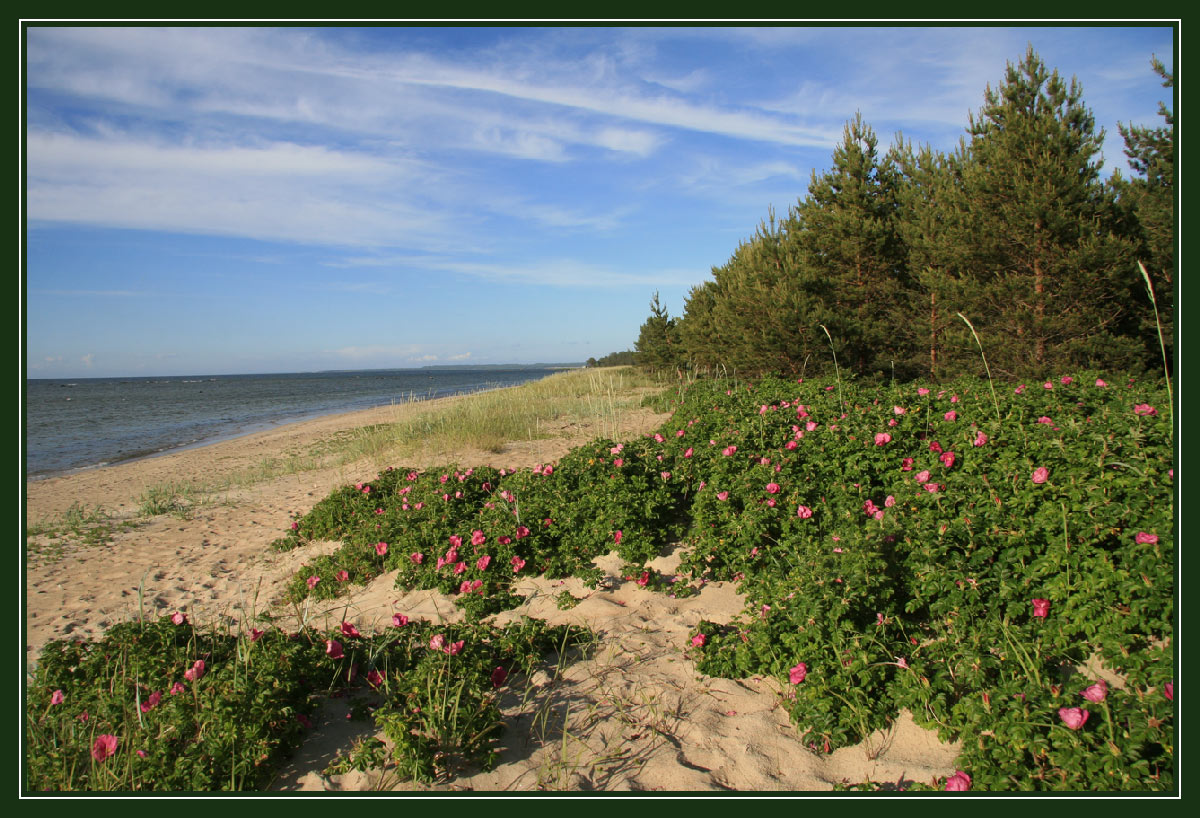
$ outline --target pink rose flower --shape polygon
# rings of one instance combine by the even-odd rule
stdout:
[[[349,577],[347,570],[339,570],[336,575],[336,579],[340,582],[344,582],[348,581]]]
[[[805,679],[807,672],[807,666],[804,662],[800,662],[789,670],[789,680],[791,684],[796,685],[800,683]]]
[[[378,542],[375,546],[375,548],[377,555],[382,556],[386,555],[388,548],[388,544],[385,542]]]
[[[162,695],[160,691],[154,691],[145,701],[141,703],[140,708],[143,713],[147,713],[149,712],[160,703]]]
[[[729,494],[726,490],[718,493],[716,498],[720,501],[724,501],[728,499]]]
[[[1033,612],[1033,617],[1047,618],[1050,606],[1050,600],[1043,598],[1035,598],[1032,600]]]
[[[910,471],[913,469],[914,459],[910,457],[902,459],[901,471]]]
[[[1095,683],[1091,685],[1081,692],[1081,695],[1089,701],[1095,703],[1102,703],[1106,698],[1108,686],[1102,678]]]
[[[952,422],[957,419],[957,411],[951,410],[944,414],[944,420]]]
[[[931,474],[928,470],[923,470],[917,474],[914,478],[916,482],[923,484],[929,481]]]
[[[521,557],[514,556],[511,561],[513,568],[514,574],[520,572],[525,565],[526,565],[526,561],[520,558]]]
[[[50,701],[51,705],[57,705],[63,703],[65,700],[65,695],[61,689],[56,689],[52,694]]]
[[[392,623],[394,627],[402,627],[408,624],[409,619],[406,615],[398,614],[394,614],[392,618]]]
[[[98,762],[103,762],[117,752],[118,740],[115,735],[107,734],[102,734],[96,738],[93,744],[91,752],[92,757]]]
[[[952,451],[947,451],[940,455],[939,459],[947,469],[952,468],[956,460],[956,454]]]
[[[924,396],[928,395],[931,391],[927,388],[921,387],[917,390],[919,396]]]
[[[482,571],[487,569],[490,564],[491,560],[491,555],[485,555],[476,560],[476,566],[478,570]]]
[[[968,791],[971,786],[971,777],[965,772],[959,770],[946,779],[945,787],[945,791]]]
[[[485,543],[487,538],[481,530],[474,530],[472,533],[471,542],[472,546],[479,546]]]
[[[501,666],[497,666],[492,672],[490,678],[494,688],[498,688],[503,685],[508,675],[506,670]]]
[[[1074,730],[1080,729],[1086,722],[1089,716],[1089,711],[1079,708],[1068,708],[1064,707],[1059,709],[1058,713],[1060,718],[1069,729]]]
[[[1095,386],[1101,388],[1106,388],[1107,384],[1104,380],[1100,379],[1096,379]]]
[[[619,545],[622,540],[623,536],[623,530],[617,530],[614,534],[614,542]]]
[[[1049,472],[1046,467],[1039,467],[1034,470],[1031,476],[1032,483],[1039,484],[1045,483],[1048,480]]]
[[[343,635],[349,637],[361,637],[361,634],[358,630],[355,625],[346,621],[342,621],[340,628]]]
[[[326,652],[328,656],[333,659],[339,659],[344,657],[343,648],[340,642],[331,639],[326,641]]]
[[[891,441],[892,437],[889,433],[883,432],[879,432],[874,435],[874,444],[877,446],[881,446],[885,445]]]
[[[197,660],[189,670],[185,671],[184,678],[190,681],[195,681],[199,679],[205,674],[206,666],[205,662],[202,660]]]
[[[316,575],[311,575],[306,581],[307,586],[311,591],[319,583],[320,577]]]
[[[906,410],[905,408],[898,406],[893,406],[893,411],[895,415],[901,415],[905,414]]]
[[[693,647],[702,647],[706,642],[706,636],[702,633],[692,636],[691,643]]]
[[[1168,700],[1173,701],[1173,682],[1169,682],[1164,685],[1164,695]]]
[[[413,563],[418,565],[422,564],[425,556],[421,553],[415,552],[410,554],[410,559]]]
[[[366,678],[369,684],[373,687],[378,687],[383,684],[384,679],[383,675],[378,670],[374,669],[369,671]]]
[[[1140,404],[1134,406],[1134,414],[1141,416],[1152,416],[1157,414],[1157,410],[1152,406],[1148,404]]]
[[[797,511],[797,516],[801,518],[806,519],[811,518],[813,514],[812,510],[806,506],[800,505]]]
[[[1142,531],[1135,534],[1135,542],[1138,544],[1158,544],[1158,537],[1154,534]]]
[[[187,621],[187,617],[182,612],[176,611],[171,618],[172,622],[176,625],[184,625]]]
[[[765,488],[767,492],[771,494],[775,494],[779,492],[782,488],[776,483],[771,482],[767,484]]]
[[[979,447],[985,445],[988,441],[988,436],[981,431],[978,432],[972,446]]]

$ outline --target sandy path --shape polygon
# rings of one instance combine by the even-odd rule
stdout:
[[[500,763],[491,773],[465,772],[438,789],[515,790],[827,790],[837,781],[923,781],[953,773],[956,751],[904,717],[888,732],[827,756],[809,753],[780,703],[783,693],[772,679],[727,680],[699,676],[684,649],[698,620],[730,621],[743,606],[731,585],[712,582],[694,597],[677,600],[621,580],[616,556],[601,562],[609,581],[593,591],[577,580],[532,579],[516,589],[528,599],[521,608],[498,616],[499,623],[524,613],[558,623],[582,623],[603,635],[586,656],[515,683],[503,706],[507,723]],[[300,565],[336,543],[318,543],[280,555],[267,547],[286,530],[293,513],[304,513],[337,486],[373,477],[382,465],[368,463],[304,472],[225,491],[186,517],[139,517],[139,499],[147,487],[186,480],[218,481],[269,458],[297,454],[338,432],[396,419],[405,407],[386,407],[293,424],[208,446],[27,484],[25,506],[29,523],[60,515],[77,502],[136,524],[103,546],[67,545],[60,559],[31,559],[25,578],[26,658],[30,667],[44,643],[67,636],[97,638],[106,627],[137,614],[139,602],[150,616],[183,609],[197,622],[237,621],[278,605],[283,587]],[[307,741],[276,781],[279,790],[366,790],[396,784],[376,774],[321,775],[326,765],[369,727],[346,720],[347,702],[331,700]],[[401,593],[386,574],[348,598],[307,612],[319,624],[337,625],[344,611],[362,629],[380,627],[396,612],[432,619],[458,614],[451,601],[432,592]],[[512,444],[498,455],[475,451],[421,453],[402,464],[422,468],[449,463],[522,467],[552,461],[592,436],[589,430],[563,426],[560,439]],[[656,428],[663,416],[642,410],[627,414],[623,437]],[[554,598],[565,589],[584,601],[569,611],[559,611]],[[654,566],[671,573],[679,555],[667,555]]]

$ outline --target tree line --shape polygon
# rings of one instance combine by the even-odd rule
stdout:
[[[1031,46],[1020,64],[1009,63],[1002,84],[988,90],[954,152],[944,153],[897,138],[892,148],[881,154],[874,131],[858,115],[847,124],[828,171],[812,175],[806,196],[779,219],[773,211],[710,278],[690,289],[682,317],[671,317],[655,295],[635,346],[635,362],[649,369],[821,375],[839,366],[865,377],[941,380],[979,372],[981,344],[993,374],[1005,377],[1044,377],[1073,368],[1136,371],[1174,361],[1175,181],[1173,113],[1160,102],[1161,126],[1150,128],[1119,125],[1132,175],[1100,178],[1102,136],[1076,82],[1048,70]],[[1156,57],[1150,63],[1166,88],[1174,88],[1174,77]]]

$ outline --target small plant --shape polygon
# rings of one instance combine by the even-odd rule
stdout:
[[[99,546],[111,542],[116,533],[136,527],[133,522],[117,519],[101,507],[90,508],[76,501],[59,517],[45,519],[26,528],[27,545],[32,538],[45,538],[49,540],[69,541],[88,546]],[[61,547],[49,547],[43,546],[37,549],[37,553],[53,556],[61,553]]]
[[[171,482],[147,487],[140,498],[139,512],[142,516],[149,517],[164,515],[169,515],[185,519],[189,519],[198,501],[196,488],[192,485]]]

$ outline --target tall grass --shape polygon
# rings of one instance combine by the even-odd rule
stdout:
[[[421,450],[448,451],[470,447],[498,454],[508,442],[545,439],[561,435],[567,426],[583,430],[588,437],[620,437],[623,414],[638,407],[645,392],[662,387],[663,383],[628,366],[562,372],[518,386],[475,394],[465,399],[408,407],[404,417],[389,425],[365,428],[347,445],[346,452],[366,457],[400,456]]]

